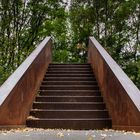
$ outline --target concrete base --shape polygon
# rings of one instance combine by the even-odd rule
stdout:
[[[1,131],[0,132],[0,139],[5,140],[41,140],[61,140],[59,139],[68,140],[140,140],[140,133],[130,132],[121,131],[107,130],[101,131],[103,130],[91,130],[87,131],[73,130],[54,130],[32,129],[17,129],[19,130]]]

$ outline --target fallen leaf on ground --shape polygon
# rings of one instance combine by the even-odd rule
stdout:
[[[60,132],[56,134],[58,135],[56,136],[60,137],[64,137],[64,134],[61,132]]]

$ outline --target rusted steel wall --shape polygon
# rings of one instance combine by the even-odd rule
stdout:
[[[49,64],[52,60],[52,56],[51,49],[52,43],[50,37],[46,37],[37,47],[30,55],[19,67],[7,80],[0,88],[0,127],[18,125],[25,125],[27,116],[29,115],[29,112],[33,101],[44,75]]]
[[[89,64],[90,62],[93,69],[96,77],[100,87],[101,91],[110,114],[110,116],[112,119],[112,126],[114,129],[125,130],[131,130],[140,131],[140,92],[138,89],[123,71],[118,65],[105,50],[97,41],[94,37],[90,37],[89,41],[88,60]]]

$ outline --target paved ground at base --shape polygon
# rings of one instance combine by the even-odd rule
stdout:
[[[100,130],[79,131],[73,130],[54,130],[32,129],[18,129],[16,130],[4,131],[0,131],[0,140],[140,140],[140,133],[130,132],[121,131],[107,130],[102,131]]]

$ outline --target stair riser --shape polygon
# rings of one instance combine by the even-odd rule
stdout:
[[[46,76],[50,74],[57,74],[55,75],[60,74],[93,74],[93,72],[91,71],[48,71],[46,74]]]
[[[81,78],[79,77],[89,78],[89,77],[93,78],[95,76],[92,74],[67,74],[63,73],[65,74],[48,74],[44,76],[47,77],[78,77]]]
[[[70,86],[72,87],[66,86],[60,86],[62,87],[56,86],[42,86],[41,85],[40,90],[99,90],[99,87],[97,86],[86,86],[88,87],[84,86],[79,86],[81,87],[75,86]]]
[[[42,120],[37,120],[31,121],[33,120],[28,120],[27,122],[27,126],[39,128],[51,128],[55,129],[53,128],[68,129],[73,129],[77,130],[76,129],[80,130],[83,129],[81,130],[97,129],[111,128],[111,121],[107,121],[106,119],[106,121],[102,120],[104,121],[98,120],[100,121],[94,120],[96,121],[92,120],[72,120],[74,121],[70,120],[44,120],[46,121]]]
[[[74,109],[78,110],[82,109],[80,110],[100,110],[101,108],[101,110],[105,109],[105,105],[103,104],[56,104],[58,103],[53,104],[43,103],[45,104],[41,103],[34,103],[33,105],[33,109],[52,109],[53,111],[53,109],[57,110],[58,109],[63,109],[61,110],[65,109],[69,109],[74,110]]]
[[[70,68],[68,69],[72,68],[76,69],[79,68],[77,69],[82,68],[91,68],[91,66],[89,65],[49,65],[49,69],[52,68],[58,68],[65,69],[65,68],[67,69]]]
[[[36,100],[38,102],[103,102],[103,101],[102,97],[37,97]]]
[[[101,96],[100,92],[98,91],[87,92],[89,91],[85,92],[78,91],[78,90],[73,92],[63,91],[57,92],[59,91],[55,91],[51,90],[53,91],[49,91],[45,90],[47,91],[40,91],[40,95],[45,96],[43,95],[48,96]]]
[[[42,81],[96,81],[95,77],[46,77],[42,79],[44,80]]]
[[[68,81],[44,81],[43,80],[42,85],[97,85],[97,82],[95,81],[70,81],[72,82]]]
[[[33,111],[29,113],[31,114],[29,115],[39,118],[107,118],[109,117],[107,111]]]
[[[92,69],[90,68],[50,68],[49,67],[48,72],[54,72],[55,71],[60,72],[58,71],[62,72],[60,71],[66,71],[64,72],[69,71],[67,72],[72,71],[80,71],[78,72],[87,71],[91,71],[92,73]]]

